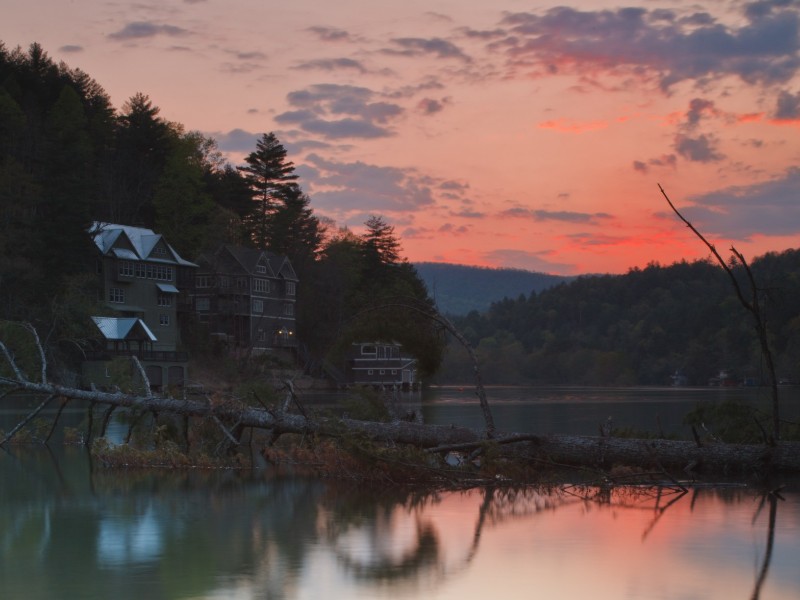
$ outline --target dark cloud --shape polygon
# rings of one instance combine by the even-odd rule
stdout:
[[[680,134],[676,136],[675,144],[675,148],[678,154],[685,159],[694,162],[708,163],[722,160],[725,156],[716,150],[719,143],[715,136],[703,134],[695,137]]]
[[[800,71],[800,17],[796,4],[773,2],[758,10],[745,9],[745,18],[736,25],[726,24],[705,13],[696,13],[685,17],[663,9],[648,11],[643,8],[624,8],[616,10],[581,11],[567,7],[552,8],[542,13],[509,13],[501,23],[510,33],[491,47],[504,50],[513,64],[533,65],[542,72],[578,71],[585,74],[622,73],[656,77],[664,90],[681,81],[696,79],[713,79],[733,75],[749,83],[773,84],[787,81]]]
[[[673,153],[668,155],[663,155],[660,157],[650,159],[646,162],[638,160],[633,161],[633,167],[635,171],[645,174],[649,172],[650,167],[663,167],[676,168],[677,164],[677,157]]]
[[[326,71],[351,70],[364,74],[367,70],[360,61],[348,58],[338,58],[336,59],[321,59],[311,60],[297,65],[293,69],[300,70],[317,70]]]
[[[756,235],[771,236],[795,236],[800,227],[800,168],[794,167],[775,179],[754,185],[735,187],[691,198],[692,206],[681,209],[684,214],[699,230],[731,239],[746,240]]]
[[[468,62],[472,59],[462,51],[458,46],[447,40],[440,38],[397,38],[390,41],[400,49],[385,49],[384,53],[397,55],[410,56],[432,55],[439,58],[448,59],[452,58]]]
[[[539,209],[529,209],[520,207],[516,207],[502,212],[503,216],[532,219],[536,221],[556,221],[572,223],[581,223],[596,224],[601,221],[613,218],[610,214],[604,213],[584,213],[569,211],[551,211]]]
[[[779,120],[795,120],[800,119],[800,93],[794,94],[784,90],[780,92],[777,101],[774,117]]]
[[[452,223],[446,223],[438,228],[438,233],[444,233],[454,235],[461,235],[466,234],[470,232],[470,228],[465,225],[457,226]]]
[[[459,30],[461,34],[470,39],[474,39],[488,41],[504,38],[508,33],[503,29],[483,30],[477,30],[469,28],[463,28]]]
[[[387,137],[395,134],[386,125],[392,120],[402,115],[404,111],[399,105],[381,101],[374,101],[376,94],[367,88],[355,86],[330,84],[318,84],[302,90],[289,93],[287,97],[289,104],[297,109],[278,114],[275,119],[278,123],[295,125],[305,132],[323,136],[327,139],[357,138],[368,139]]]
[[[245,61],[264,60],[268,59],[265,53],[258,51],[251,51],[249,52],[235,52],[234,54],[237,59]]]
[[[128,40],[154,37],[160,35],[164,35],[172,37],[189,35],[191,33],[187,30],[176,26],[155,23],[147,21],[139,21],[126,24],[120,31],[109,34],[107,37],[117,40]]]
[[[417,110],[425,115],[432,115],[441,112],[450,102],[449,98],[444,98],[440,100],[429,98],[423,98],[417,103]]]
[[[351,35],[347,31],[336,28],[321,26],[308,27],[307,31],[314,33],[320,40],[328,42],[347,42],[354,41]]]
[[[59,48],[59,52],[66,53],[78,53],[84,50],[83,46],[75,45],[64,45]]]
[[[708,115],[715,116],[719,114],[715,107],[714,101],[696,98],[690,101],[690,107],[686,114],[686,127],[693,129],[698,125],[703,117]]]
[[[431,189],[416,173],[393,167],[383,167],[360,162],[346,163],[329,160],[313,153],[307,157],[307,163],[315,170],[316,175],[310,183],[315,206],[328,212],[348,213],[354,211],[365,211],[373,213],[392,212],[415,210],[432,205],[434,201]]]
[[[483,218],[487,215],[482,212],[466,210],[451,213],[452,216],[471,219],[479,219]]]
[[[572,234],[565,236],[575,244],[582,246],[617,246],[630,241],[629,238],[614,236],[598,233],[581,232],[579,233]]]
[[[251,152],[255,149],[257,141],[261,134],[249,132],[238,128],[225,133],[215,133],[211,135],[217,142],[219,149],[225,152]]]

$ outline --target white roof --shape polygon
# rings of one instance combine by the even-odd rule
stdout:
[[[140,325],[146,337],[151,341],[157,341],[157,338],[141,319],[132,317],[125,317],[121,318],[115,317],[108,317],[92,316],[91,318],[106,339],[111,340],[122,340],[126,339],[133,329],[138,325]]]
[[[159,262],[174,263],[184,266],[196,267],[196,264],[184,259],[158,234],[149,229],[118,224],[94,222],[89,232],[93,235],[95,243],[103,255],[111,252],[120,258],[131,260],[151,260],[156,258],[149,255],[162,239],[170,254],[167,260],[158,256]],[[133,252],[127,249],[113,248],[119,237],[124,234],[134,248]]]

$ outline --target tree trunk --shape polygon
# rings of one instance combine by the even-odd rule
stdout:
[[[241,426],[269,430],[277,435],[289,433],[336,437],[360,435],[376,442],[413,445],[430,453],[443,453],[454,450],[472,451],[493,446],[505,458],[561,465],[577,465],[606,469],[618,464],[663,471],[681,471],[723,475],[762,475],[772,472],[800,472],[800,443],[780,442],[773,445],[745,445],[716,443],[704,445],[691,441],[655,440],[562,435],[498,434],[489,439],[486,432],[455,426],[430,425],[403,421],[387,423],[328,417],[311,418],[303,415],[229,403],[217,406],[204,402],[149,396],[83,390],[50,384],[0,378],[0,383],[12,384],[22,390],[118,407],[135,408],[140,411],[165,412],[186,417],[197,417],[235,423]]]

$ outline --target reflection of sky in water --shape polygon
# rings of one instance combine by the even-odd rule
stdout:
[[[161,526],[151,506],[142,515],[132,517],[115,515],[105,517],[100,521],[98,535],[98,564],[105,566],[121,566],[131,563],[140,563],[158,560],[163,545]]]

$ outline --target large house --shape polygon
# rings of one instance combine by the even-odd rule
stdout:
[[[89,353],[83,369],[84,379],[100,386],[108,375],[108,361],[115,357],[135,355],[143,365],[152,387],[158,389],[166,385],[182,385],[185,381],[188,356],[180,351],[180,334],[178,324],[178,308],[179,298],[193,278],[197,265],[182,258],[163,237],[149,229],[109,223],[94,223],[90,233],[98,250],[97,271],[103,300],[108,314],[91,317],[97,328],[100,343],[94,352]]]
[[[195,274],[192,292],[193,307],[199,321],[205,324],[212,338],[224,343],[233,350],[262,352],[271,349],[297,347],[295,309],[298,278],[288,258],[264,251],[224,244],[213,254],[201,256],[198,260],[199,266]]]

